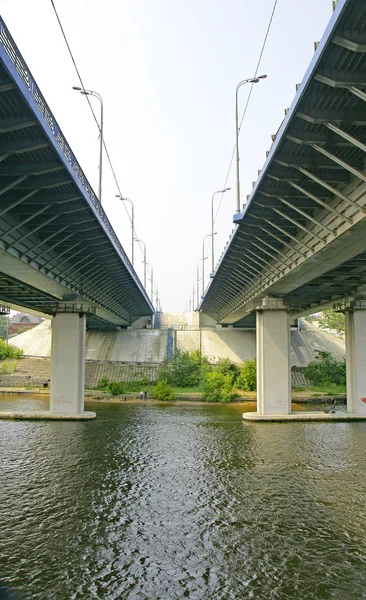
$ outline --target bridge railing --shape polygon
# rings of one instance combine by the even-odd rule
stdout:
[[[101,205],[69,145],[31,73],[1,16],[0,17],[0,42],[22,80],[28,90],[45,122],[49,128],[62,152],[66,160],[69,164],[75,176],[85,193],[97,212],[99,217],[109,234],[123,259],[127,265],[134,280],[140,290],[146,293],[140,281],[135,272],[133,267]]]

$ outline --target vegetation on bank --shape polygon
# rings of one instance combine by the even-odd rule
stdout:
[[[120,382],[110,381],[104,377],[98,383],[97,389],[101,389],[114,396],[131,393],[139,393],[146,390],[149,397],[153,397],[162,401],[172,401],[179,395],[196,395],[202,399],[211,402],[227,403],[240,396],[244,392],[252,392],[256,390],[256,360],[248,360],[241,366],[228,359],[221,359],[213,365],[197,351],[191,352],[176,350],[171,364],[166,361],[161,365],[157,382],[149,382],[146,378],[131,382]],[[309,395],[333,395],[345,393],[346,389],[346,374],[345,361],[338,361],[329,353],[319,351],[318,358],[310,363],[304,370],[304,374],[310,383],[310,388],[295,388],[295,392],[309,390]]]
[[[318,351],[318,358],[308,364],[308,365],[304,370],[304,375],[317,389],[325,391],[328,387],[330,391],[339,390],[335,393],[341,393],[346,391],[346,364],[345,360],[341,361],[337,361],[330,353]],[[328,394],[332,396],[336,394]]]
[[[104,391],[114,396],[132,393],[136,392],[140,393],[142,391],[152,392],[153,386],[146,378],[128,382],[121,382],[111,381],[106,377],[102,377],[98,382],[97,386],[93,389]]]
[[[8,344],[2,339],[0,339],[0,360],[13,359],[20,359],[23,354],[23,350],[16,347],[14,345]]]
[[[256,382],[256,361],[248,361],[241,366],[227,358],[221,359],[214,365],[210,364],[207,358],[203,357],[199,351],[187,352],[176,350],[171,363],[163,363],[159,375],[159,380],[163,379],[171,388],[189,389],[200,392],[203,399],[209,402],[218,402],[227,403],[239,396],[241,391],[250,391],[255,390]]]
[[[256,383],[256,361],[248,361],[241,367],[228,359],[220,359],[216,365],[210,365],[207,359],[201,355],[199,351],[187,352],[177,350],[171,363],[163,362],[160,368],[158,379],[154,384],[146,379],[129,382],[122,382],[110,381],[105,377],[100,379],[96,388],[104,391],[114,396],[130,393],[140,393],[140,391],[147,391],[148,395],[162,401],[170,401],[175,399],[177,395],[192,393],[210,402],[228,402],[240,395],[240,391],[250,391],[255,390]]]

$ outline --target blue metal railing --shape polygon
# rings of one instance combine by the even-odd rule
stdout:
[[[64,157],[70,166],[75,176],[89,200],[93,205],[100,219],[114,243],[126,264],[134,281],[145,297],[148,296],[136,274],[132,265],[102,207],[98,199],[79,164],[59,126],[42,94],[3,20],[0,15],[0,43],[14,66],[17,72],[32,98],[59,147]]]

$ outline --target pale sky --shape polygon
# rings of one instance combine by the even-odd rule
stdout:
[[[203,237],[211,232],[211,195],[224,185],[235,140],[235,89],[238,82],[253,75],[275,0],[111,0],[54,0],[85,86],[100,93],[104,102],[104,135],[123,195],[133,199],[135,206],[135,225],[138,236],[146,242],[148,260],[153,266],[164,312],[185,311],[196,277],[197,261],[201,258]],[[259,72],[269,76],[255,86],[240,136],[241,176],[241,198],[243,203],[265,160],[265,153],[295,95],[295,84],[301,81],[314,52],[314,42],[320,39],[331,16],[331,0],[279,0]],[[86,175],[96,192],[98,188],[98,131],[85,98],[71,88],[79,82],[65,44],[50,0],[0,0],[1,14]],[[103,206],[126,252],[131,255],[131,228],[124,206],[114,197],[118,192],[105,158],[103,172]],[[215,226],[215,263],[219,259],[233,227],[232,218],[236,209],[234,164],[227,185],[233,189],[224,195]],[[135,244],[135,269],[143,282],[142,253]],[[211,254],[207,248],[205,266],[206,284],[211,267]],[[240,93],[240,106],[244,108],[249,86],[243,86]],[[94,99],[95,110],[99,116],[99,103]],[[220,197],[216,195],[215,212]]]

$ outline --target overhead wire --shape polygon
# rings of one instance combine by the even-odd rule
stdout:
[[[253,79],[257,76],[258,72],[266,45],[269,34],[272,24],[275,12],[279,0],[275,0],[273,6],[269,21],[257,63],[253,77]],[[240,122],[238,129],[238,133],[239,135],[245,117],[247,112],[248,107],[252,94],[255,83],[252,83],[249,92],[243,112],[241,117]],[[227,186],[236,150],[236,144],[234,144],[224,185],[222,187],[223,190],[225,190]],[[217,218],[221,205],[224,193],[222,191],[219,202],[214,218],[213,224],[215,225]],[[209,244],[208,240],[205,245]]]
[[[264,39],[253,77],[253,79],[256,78],[261,62],[273,20],[278,1],[279,0],[275,0],[274,3],[269,21]],[[239,134],[245,117],[252,94],[255,83],[252,83],[249,92],[245,106],[243,111],[238,129]],[[236,149],[236,143],[233,149],[225,182],[222,189],[225,189],[229,178]],[[221,204],[223,196],[222,192],[219,203],[214,219],[214,223],[215,223]]]
[[[86,99],[100,134],[101,134],[99,122],[95,113],[88,94],[85,93],[86,89],[79,70],[78,68],[62,24],[55,5],[54,0],[50,0],[62,34],[79,80]],[[112,162],[105,140],[103,135],[103,145],[114,180],[120,197],[124,199]],[[144,252],[138,237],[136,230],[132,223],[132,218],[124,202],[123,203],[127,215],[133,228],[134,237],[137,242],[141,252],[144,256]],[[150,275],[151,277],[151,270],[149,266],[147,266]]]

